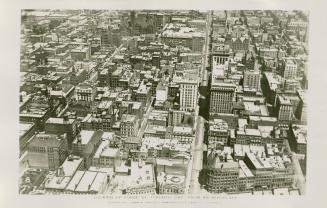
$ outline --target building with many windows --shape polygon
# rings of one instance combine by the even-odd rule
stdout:
[[[28,167],[35,168],[54,170],[58,168],[65,160],[68,154],[67,149],[67,141],[66,134],[61,135],[41,133],[38,133],[33,136],[28,143],[27,150],[26,154],[22,155],[23,160],[27,165]]]
[[[194,111],[197,105],[198,91],[198,82],[199,78],[195,75],[191,74],[183,74],[183,77],[179,76],[175,76],[175,83],[179,83],[180,89],[180,109],[184,111]]]
[[[256,155],[253,153],[246,153],[244,160],[245,163],[252,172],[255,177],[254,182],[254,189],[264,189],[280,187],[290,187],[293,182],[293,170],[291,164],[290,158],[278,156],[267,157]]]
[[[286,97],[282,95],[277,95],[276,99],[275,114],[278,119],[278,121],[288,122],[292,120],[293,118],[293,113],[292,104],[290,100]]]
[[[93,101],[95,97],[96,91],[96,89],[94,85],[90,83],[86,82],[83,82],[78,84],[75,89],[75,97],[77,101]]]
[[[224,120],[220,119],[214,119],[209,121],[208,140],[208,145],[213,147],[214,146],[218,143],[220,143],[226,145],[227,145],[228,141],[229,134],[228,125]]]
[[[172,138],[175,139],[179,141],[179,143],[186,144],[191,144],[193,142],[194,136],[194,135],[192,127],[184,126],[174,126],[173,129],[172,134]]]
[[[207,178],[206,185],[206,189],[211,193],[233,192],[237,190],[238,186],[239,168],[239,163],[234,161],[227,161],[226,156],[220,155],[214,151],[213,150],[210,154],[209,152],[208,159],[206,169]]]
[[[258,91],[260,91],[260,71],[258,70],[245,70],[243,73],[243,87],[245,88],[254,89]]]
[[[102,29],[100,34],[101,38],[101,46],[114,46],[118,47],[121,43],[121,41],[122,37],[120,35],[119,28],[114,28],[108,27],[110,28],[104,28]]]
[[[294,151],[300,154],[304,154],[305,155],[307,151],[307,129],[305,125],[292,124],[290,128],[289,135],[289,141],[291,148],[293,148]]]
[[[92,166],[96,167],[105,168],[112,168],[119,167],[121,164],[121,158],[120,151],[118,148],[114,148],[109,146],[109,140],[106,140],[102,141],[95,153],[92,162]]]
[[[236,135],[235,140],[233,139],[232,138],[230,142],[233,146],[233,144],[240,144],[251,145],[255,145],[259,146],[263,144],[261,133],[258,129],[254,129],[247,128],[240,130],[238,130],[236,131]]]
[[[212,80],[212,82],[210,92],[210,107],[209,111],[210,115],[220,113],[231,113],[233,104],[236,85],[232,83],[230,83],[215,79],[216,80]]]
[[[283,64],[283,77],[286,79],[292,79],[296,77],[297,73],[297,64],[294,59],[286,59]]]
[[[138,132],[139,126],[139,124],[137,116],[133,115],[125,114],[123,114],[121,119],[120,130],[121,135],[124,136],[128,137],[131,136],[136,136]]]
[[[73,142],[72,145],[72,150],[73,154],[84,158],[85,166],[85,167],[89,167],[91,165],[93,156],[97,149],[101,141],[103,133],[103,131],[96,131],[82,130],[76,137]]]
[[[66,116],[62,118],[50,117],[45,123],[45,132],[47,133],[60,135],[66,133],[67,135],[67,144],[69,149],[71,149],[71,144],[73,140],[78,132],[77,125],[77,121],[76,119],[68,118],[68,116]]]
[[[113,125],[115,121],[115,116],[106,112],[101,113],[103,114],[87,114],[83,119],[80,124],[81,128],[84,130],[98,130],[107,131],[107,132],[111,130]]]

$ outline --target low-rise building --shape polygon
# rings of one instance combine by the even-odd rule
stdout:
[[[108,132],[111,131],[113,125],[115,121],[115,117],[113,114],[109,114],[109,113],[104,112],[101,114],[87,114],[83,119],[81,122],[81,128],[84,130],[92,130],[97,131],[95,130],[100,130]]]
[[[142,152],[145,152],[148,158],[174,158],[179,157],[188,158],[192,157],[190,155],[191,144],[182,144],[177,141],[179,140],[173,139],[164,139],[157,137],[145,137],[142,143],[142,145],[140,149]]]
[[[82,158],[75,156],[71,156],[71,154],[57,170],[56,170],[54,175],[49,175],[49,177],[44,186],[46,191],[53,194],[66,192],[65,191],[65,189],[74,175],[78,170],[83,170],[84,165],[83,162],[83,158]]]
[[[135,115],[123,114],[121,119],[120,130],[121,135],[124,136],[128,137],[131,136],[136,136],[138,132],[139,126],[138,118]]]
[[[157,179],[158,183],[159,194],[185,194],[185,188],[186,190],[185,183],[185,176],[177,175],[172,175],[162,172],[158,175]]]
[[[78,84],[75,89],[75,97],[77,101],[93,101],[95,97],[96,91],[96,90],[95,86],[91,83],[87,82],[83,82]]]
[[[306,154],[307,150],[307,127],[304,125],[292,124],[289,131],[289,142],[292,149],[293,147],[293,150],[300,154]]]
[[[224,120],[220,119],[214,119],[209,121],[208,141],[208,146],[213,146],[218,143],[223,143],[221,144],[227,145],[228,141],[229,134],[228,125]]]
[[[68,184],[65,189],[65,193],[72,194],[103,194],[106,189],[106,188],[108,181],[107,173],[103,172],[93,171],[84,171],[78,170],[80,171],[77,171]]]
[[[71,149],[71,146],[72,142],[76,135],[78,131],[77,126],[77,121],[76,119],[68,118],[68,116],[65,116],[61,118],[51,117],[45,122],[45,131],[46,133],[55,134],[62,134],[66,133],[67,135],[67,140],[68,148]]]
[[[92,160],[92,166],[97,167],[107,167],[112,168],[119,167],[121,164],[121,157],[120,150],[117,148],[115,148],[109,147],[109,140],[105,140],[103,141],[102,141],[94,155],[93,159]]]
[[[88,47],[81,47],[81,46],[71,50],[70,55],[71,55],[71,59],[75,60],[73,61],[78,61],[89,60],[90,56],[90,51]]]
[[[258,129],[254,129],[246,128],[243,130],[237,130],[236,132],[236,136],[235,141],[231,140],[231,145],[236,144],[243,144],[260,145],[258,146],[262,145],[262,138],[261,133]]]
[[[206,189],[211,193],[234,192],[236,191],[238,187],[239,169],[239,163],[237,162],[228,160],[222,156],[212,151],[213,152],[209,153],[206,167],[207,180],[206,181]]]
[[[170,138],[171,134],[170,129],[172,128],[168,127],[155,125],[147,125],[147,126],[144,132],[144,137],[157,137],[163,139],[168,138],[166,139]]]
[[[123,191],[123,193],[128,194],[155,194],[156,192],[156,183],[154,169],[152,164],[146,164],[142,161],[132,161],[131,164],[130,170],[130,174],[126,179],[126,187]]]
[[[73,154],[77,155],[84,158],[85,166],[86,168],[90,166],[92,162],[92,159],[101,141],[103,133],[103,131],[96,131],[82,130],[76,137],[73,142],[72,145],[72,150]]]
[[[188,126],[174,126],[173,128],[172,135],[172,139],[174,139],[178,140],[179,143],[186,144],[191,144],[193,141],[195,137],[194,136],[193,128]]]
[[[153,110],[150,114],[148,120],[148,125],[157,126],[162,126],[166,127],[168,123],[168,111]]]

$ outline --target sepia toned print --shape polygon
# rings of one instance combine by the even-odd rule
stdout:
[[[176,10],[21,10],[20,86],[19,103],[19,194],[46,194],[157,195],[165,194],[264,195],[304,195],[306,182],[307,122],[306,109],[308,43],[308,11],[235,10],[215,11]]]

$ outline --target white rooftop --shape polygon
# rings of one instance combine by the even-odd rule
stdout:
[[[81,164],[83,160],[83,158],[74,157],[70,157],[72,158],[71,161],[69,157],[68,157],[61,166],[62,166],[65,176],[73,176],[76,171]]]
[[[85,172],[82,178],[79,182],[77,188],[76,187],[75,191],[80,192],[86,192],[90,190],[90,187],[97,174],[97,172],[85,171]]]
[[[239,160],[240,171],[242,171],[242,173],[243,173],[245,177],[254,177],[254,176],[253,174],[244,162],[243,160]]]

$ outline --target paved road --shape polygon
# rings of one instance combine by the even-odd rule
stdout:
[[[201,73],[199,74],[202,74],[201,81],[201,85],[203,86],[207,86],[208,84],[208,72],[206,69],[206,68],[208,65],[209,47],[209,45],[210,41],[209,41],[211,30],[211,20],[212,22],[211,12],[209,12],[207,18],[206,30],[205,47],[204,45],[202,64]]]
[[[197,129],[195,137],[195,141],[191,151],[192,151],[193,161],[193,162],[190,187],[190,193],[195,194],[199,193],[200,189],[200,185],[198,181],[199,176],[199,172],[202,170],[203,162],[203,149],[204,129],[204,119],[200,116],[198,116],[197,127]]]
[[[299,155],[292,151],[287,140],[284,140],[284,145],[286,149],[287,153],[291,155],[292,163],[292,164],[294,171],[293,186],[298,187],[302,195],[306,194],[305,193],[305,187],[306,181],[301,168],[299,161],[299,159],[303,158],[303,155]]]
[[[192,170],[190,182],[190,186],[189,193],[192,194],[198,194],[204,191],[200,189],[199,178],[199,174],[203,167],[203,151],[204,129],[204,125],[205,119],[201,116],[199,116],[197,111],[196,117],[197,121],[196,122],[196,131],[195,140],[192,144],[192,148],[191,150],[193,158],[192,165]],[[207,22],[206,35],[205,44],[203,52],[202,66],[200,74],[202,74],[201,81],[201,85],[207,85],[207,78],[208,74],[206,68],[208,64],[209,46],[209,38],[211,27],[211,22],[212,18],[211,16],[211,12],[209,12],[207,18]]]
[[[305,193],[305,187],[306,181],[301,168],[300,166],[299,159],[298,155],[296,153],[292,152],[292,160],[294,171],[294,178],[293,185],[299,189],[302,195],[306,194]]]
[[[152,106],[153,98],[151,98],[151,101],[149,105],[148,103],[148,107],[145,114],[143,115],[143,119],[140,127],[138,133],[137,137],[140,138],[142,138],[147,124],[147,121],[149,117],[150,113],[152,110]]]

